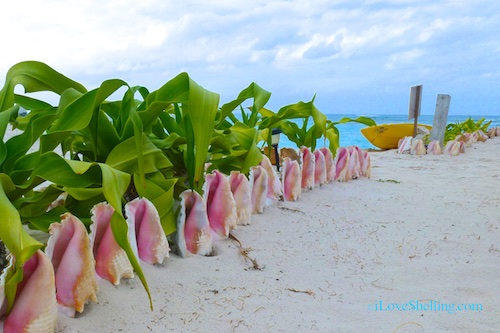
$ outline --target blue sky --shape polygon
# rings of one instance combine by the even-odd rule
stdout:
[[[15,63],[25,60],[40,60],[91,89],[98,87],[105,79],[120,78],[132,85],[142,85],[153,91],[182,71],[187,71],[197,83],[220,94],[222,104],[231,100],[253,81],[273,93],[268,107],[276,111],[282,106],[300,101],[308,101],[316,94],[315,104],[323,113],[376,114],[406,114],[408,109],[409,87],[416,84],[423,84],[423,114],[433,114],[437,94],[451,94],[450,114],[500,115],[500,2],[488,0],[464,1],[395,0],[391,1],[314,0],[302,1],[241,1],[237,0],[187,1],[146,0],[138,1],[95,1],[29,0],[4,3],[0,15],[2,54],[0,61],[0,85],[3,86],[6,72]]]

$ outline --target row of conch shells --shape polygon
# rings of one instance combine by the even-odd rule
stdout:
[[[440,143],[436,140],[433,140],[426,146],[421,138],[415,138],[408,136],[399,140],[397,153],[401,154],[422,155],[428,154],[437,155],[441,155],[442,151]]]
[[[164,259],[169,257],[170,248],[166,237],[161,226],[159,214],[154,205],[147,198],[136,198],[126,204],[124,208],[128,230],[127,238],[136,256],[144,262],[152,265],[163,263]],[[134,274],[132,266],[125,252],[120,246],[115,239],[111,227],[111,221],[115,210],[110,204],[102,202],[94,206],[91,211],[90,242],[95,260],[96,270],[97,275],[102,278],[107,280],[115,285],[119,285],[122,278],[133,278]]]
[[[487,135],[489,138],[493,138],[497,136],[500,136],[500,127],[493,127],[489,129]]]
[[[423,155],[427,154],[427,149],[422,139],[420,138],[414,138],[410,136],[407,136],[399,140],[398,144],[398,148],[397,152],[400,154]],[[433,143],[433,148],[436,144],[440,145],[437,141]],[[433,151],[434,155],[436,153]]]
[[[414,138],[410,136],[405,137],[399,140],[397,153],[401,154],[422,155],[426,154],[439,155],[444,153],[452,156],[456,156],[465,152],[466,147],[471,147],[473,143],[480,142],[484,142],[490,138],[497,136],[500,136],[500,127],[492,128],[486,134],[482,130],[478,130],[472,133],[464,133],[456,136],[455,139],[447,142],[444,148],[441,147],[439,141],[435,140],[430,141],[426,147],[421,138]]]
[[[23,266],[24,279],[18,286],[14,303],[4,322],[4,332],[55,332],[58,310],[70,317],[83,312],[86,302],[97,301],[97,276],[118,286],[122,278],[130,278],[134,276],[133,268],[125,252],[115,240],[110,224],[115,213],[113,206],[103,202],[94,206],[91,211],[90,235],[78,218],[69,213],[61,214],[61,222],[52,224],[49,229],[50,235],[45,252],[38,250]],[[178,218],[177,244],[180,256],[184,257],[194,254],[207,255],[212,252],[212,241],[227,238],[236,225],[249,225],[252,214],[261,213],[266,205],[281,198],[287,201],[294,201],[300,198],[302,189],[312,188],[337,180],[337,166],[346,161],[339,158],[334,160],[329,149],[319,149],[312,153],[308,148],[301,148],[302,168],[297,159],[284,158],[281,181],[266,155],[258,166],[252,167],[248,178],[239,172],[233,171],[228,177],[217,171],[207,174],[203,196],[193,190],[184,191],[180,196],[180,210]],[[143,261],[150,264],[162,263],[169,255],[170,248],[162,228],[157,210],[149,200],[137,198],[126,204],[124,208],[128,230],[128,240],[136,256]],[[369,174],[370,164],[368,155],[356,147],[350,147],[345,149],[356,163],[350,163],[346,173],[353,178]],[[2,273],[0,296],[1,315],[5,314],[6,304],[3,287],[14,258],[10,255],[10,266]],[[302,181],[303,174],[310,179],[305,185]]]
[[[335,169],[335,175],[334,180],[345,182],[363,177],[371,178],[371,158],[368,152],[361,149],[357,146],[350,146],[348,147],[339,147],[334,161]]]
[[[61,214],[61,222],[52,223],[49,228],[50,235],[44,252],[38,250],[23,266],[23,280],[18,284],[16,294],[12,308],[4,320],[3,332],[55,332],[58,311],[72,317],[84,311],[85,304],[90,300],[96,302],[98,289],[97,276],[107,280],[116,285],[120,283],[120,279],[133,277],[133,269],[125,252],[116,242],[111,229],[110,222],[115,211],[108,203],[99,203],[93,207],[89,234],[83,222],[70,213]],[[160,218],[156,209],[150,200],[137,198],[125,205],[125,212],[129,229],[129,242],[137,257],[148,264],[162,263],[169,254],[169,245],[160,223]],[[6,268],[1,279],[0,305],[2,309],[1,315],[5,314],[6,304],[4,293],[5,278],[10,268]],[[15,258],[9,254],[11,267]]]
[[[265,207],[281,199],[285,201],[297,201],[301,196],[302,191],[326,184],[335,180],[348,181],[345,176],[341,178],[337,177],[337,165],[341,164],[343,160],[334,160],[331,151],[326,147],[311,152],[310,148],[302,147],[299,154],[290,153],[282,162],[281,179],[268,157],[264,154],[261,163],[250,168],[248,177],[237,171],[232,171],[228,177],[217,170],[206,174],[202,195],[195,191],[187,190],[180,194],[179,207],[179,213],[177,219],[176,243],[178,252],[181,257],[187,257],[193,255],[209,255],[212,251],[213,242],[227,238],[231,230],[237,226],[250,224],[252,214],[258,214],[263,213]],[[371,166],[369,154],[356,147],[345,148],[353,156],[351,164],[347,168],[350,179],[370,175]]]
[[[279,179],[275,173],[275,178],[269,177],[265,167],[261,164],[251,168],[249,177],[237,171],[232,171],[228,177],[217,170],[205,175],[205,182],[203,188],[203,196],[192,190],[186,190],[180,194],[179,211],[177,218],[176,244],[179,255],[184,258],[194,254],[203,255],[209,255],[212,251],[212,242],[225,239],[229,236],[230,231],[238,225],[246,225],[250,224],[252,214],[263,212],[266,203],[269,198],[278,198],[280,188],[275,192],[270,190],[274,184],[274,180]]]
[[[203,188],[203,196],[192,190],[186,190],[180,194],[179,211],[177,218],[176,244],[179,255],[184,258],[193,255],[209,255],[212,251],[212,242],[228,238],[230,231],[238,225],[246,225],[250,224],[252,214],[263,212],[268,200],[272,198],[276,200],[281,193],[279,179],[276,173],[269,175],[265,161],[259,165],[252,167],[248,177],[238,171],[232,171],[229,176],[223,174],[219,171],[215,170],[205,175],[205,182]]]

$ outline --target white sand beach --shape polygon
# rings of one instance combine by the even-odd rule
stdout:
[[[332,184],[303,193],[299,202],[281,202],[266,208],[263,214],[253,216],[251,225],[232,231],[254,263],[240,254],[238,243],[231,239],[215,243],[215,256],[182,259],[173,253],[161,266],[143,265],[155,307],[150,311],[147,296],[138,278],[123,281],[117,288],[103,279],[99,283],[98,303],[90,303],[76,319],[59,314],[58,333],[87,332],[440,332],[497,332],[500,327],[500,163],[500,137],[483,143],[477,142],[462,155],[416,156],[396,154],[395,150],[372,153],[372,178]]]

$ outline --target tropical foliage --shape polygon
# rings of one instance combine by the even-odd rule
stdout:
[[[59,221],[62,213],[71,212],[90,226],[90,208],[102,201],[108,201],[115,210],[111,223],[114,236],[119,244],[126,252],[135,270],[148,291],[144,275],[127,239],[127,226],[122,211],[123,204],[138,196],[148,198],[157,208],[165,235],[175,233],[177,213],[174,208],[180,192],[188,188],[202,193],[205,170],[216,168],[225,173],[236,170],[246,173],[262,160],[260,146],[271,145],[271,128],[279,128],[295,145],[315,148],[318,139],[324,138],[334,155],[339,143],[339,132],[336,125],[351,121],[374,125],[371,119],[362,117],[331,122],[314,106],[314,100],[288,105],[275,112],[264,107],[272,94],[254,83],[241,91],[237,98],[219,107],[219,95],[200,86],[186,73],[181,73],[153,92],[142,86],[131,86],[119,79],[106,80],[97,88],[91,90],[40,62],[28,61],[13,66],[7,74],[5,85],[0,92],[0,174],[0,208],[4,217],[0,229],[0,238],[16,259],[14,272],[6,284],[7,299],[11,305],[18,284],[22,279],[22,266],[43,244],[31,237],[24,226],[46,232],[52,222]],[[34,92],[51,92],[58,96],[57,106],[33,97]],[[7,139],[5,137],[9,124],[16,130],[15,135]],[[60,206],[52,204],[62,195],[67,197]],[[17,85],[23,86],[25,94],[14,92]],[[253,101],[249,108],[242,105],[249,100]],[[112,99],[121,94],[121,99]]]
[[[455,139],[457,135],[465,133],[472,133],[481,130],[486,134],[491,123],[491,120],[486,122],[484,117],[479,119],[480,120],[474,121],[471,116],[462,122],[451,123],[446,126],[445,136],[444,141],[446,142]]]

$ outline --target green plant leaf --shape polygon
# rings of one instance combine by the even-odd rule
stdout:
[[[105,100],[123,86],[129,87],[124,81],[116,79],[111,79],[103,82],[100,87],[85,93],[70,103],[60,111],[60,116],[50,129],[49,133],[61,132],[79,130],[86,128],[89,124],[93,116],[95,111]]]
[[[255,83],[251,83],[248,87],[241,91],[236,99],[228,103],[224,104],[221,108],[217,126],[219,128],[228,115],[232,113],[235,109],[248,99],[253,98],[254,100],[253,105],[251,109],[251,114],[248,118],[243,112],[243,122],[252,127],[256,126],[258,112],[263,108],[270,98],[271,94],[270,92],[262,88]]]
[[[116,146],[111,152],[106,160],[106,164],[118,170],[131,174],[139,173],[140,167],[139,169],[138,157],[135,149],[136,145],[135,138],[129,138]],[[144,173],[148,174],[166,168],[172,167],[172,164],[160,149],[159,149],[148,139],[144,133],[142,133],[142,139],[141,144],[142,146],[143,168]]]
[[[10,108],[15,103],[14,89],[16,85],[21,84],[24,88],[26,93],[44,91],[52,91],[60,96],[66,89],[73,88],[85,94],[86,88],[77,82],[70,79],[43,63],[34,61],[25,61],[12,66],[7,73],[4,87],[0,91],[0,112]]]
[[[150,304],[150,309],[153,310],[153,305],[151,296],[149,288],[141,267],[137,258],[128,240],[128,225],[120,211],[115,211],[112,216],[110,223],[114,238],[117,242],[124,250],[134,269],[136,273],[143,285],[148,296]]]
[[[191,188],[200,191],[204,181],[203,177],[204,169],[204,165],[207,159],[208,150],[215,123],[215,118],[218,109],[219,95],[205,89],[192,80],[187,73],[182,73],[168,82],[158,90],[150,95],[157,101],[176,103],[182,103],[182,107],[177,114],[176,118],[182,117],[176,122],[182,125],[187,141],[186,149],[184,152],[184,161],[189,177]]]
[[[55,110],[50,108],[34,113],[27,125],[25,131],[9,139],[5,144],[8,153],[2,167],[4,172],[9,173],[13,171],[15,163],[20,157],[24,156],[40,137],[43,133],[53,122],[56,119]]]
[[[355,122],[363,124],[367,126],[376,126],[376,122],[371,118],[364,116],[360,116],[354,119],[348,117],[344,117],[339,120],[340,121],[335,122],[331,122],[331,124],[335,125],[338,124],[342,124],[350,122]]]
[[[240,122],[238,122],[224,131],[215,132],[211,144],[212,157],[210,161],[213,165],[223,173],[228,174],[234,170],[247,174],[252,166],[258,165],[262,159],[262,154],[257,145],[258,135],[258,130],[255,128],[251,128]]]

